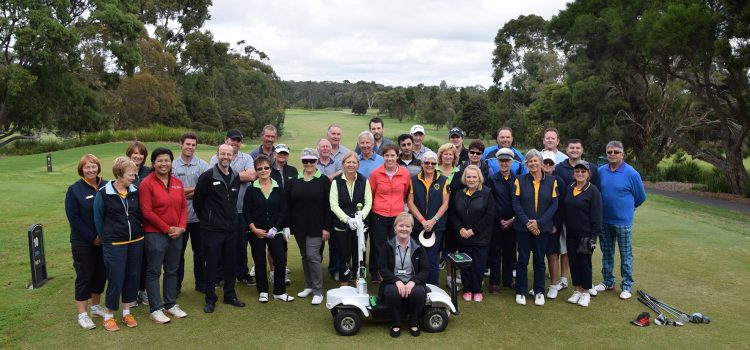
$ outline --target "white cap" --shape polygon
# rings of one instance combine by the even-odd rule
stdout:
[[[420,132],[423,134],[425,134],[425,130],[423,126],[416,124],[418,125],[413,125],[410,130],[410,134],[412,134],[412,135],[418,132]]]

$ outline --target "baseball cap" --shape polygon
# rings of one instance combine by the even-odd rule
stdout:
[[[464,135],[463,131],[459,128],[457,127],[453,127],[449,132],[449,137],[458,136],[463,137]]]
[[[514,152],[509,148],[500,148],[496,153],[496,158],[499,159],[507,159],[512,160],[514,157]]]
[[[573,169],[582,167],[590,171],[589,165],[588,162],[585,161],[581,159],[581,160],[576,161],[573,165]]]
[[[317,150],[310,148],[304,148],[301,153],[301,155],[300,159],[304,160],[307,159],[312,159],[316,160],[319,159],[318,153]]]
[[[232,129],[228,131],[226,137],[230,138],[231,139],[239,138],[241,141],[243,138],[243,136],[240,130],[236,129]]]
[[[542,162],[544,162],[551,159],[552,163],[555,163],[555,156],[552,152],[548,151],[543,151],[541,152],[542,156]]]
[[[277,144],[274,149],[275,154],[276,153],[280,153],[283,152],[289,154],[290,152],[289,147],[285,144]]]
[[[410,134],[420,133],[425,134],[425,131],[423,126],[421,125],[413,125],[410,130]]]

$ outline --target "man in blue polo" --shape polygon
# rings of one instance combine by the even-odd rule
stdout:
[[[500,171],[498,161],[497,163],[496,154],[500,148],[510,148],[514,153],[514,157],[510,171],[516,176],[524,174],[528,172],[525,166],[525,158],[521,152],[512,147],[513,141],[512,130],[508,127],[501,127],[497,133],[496,139],[497,145],[491,146],[485,149],[481,160],[487,160],[488,166],[490,166],[492,173],[495,174]]]
[[[360,163],[359,168],[359,173],[360,173],[367,178],[369,178],[372,171],[384,163],[383,157],[374,152],[374,137],[372,133],[368,131],[364,131],[359,134],[358,141],[358,147],[360,151],[359,160]]]
[[[620,298],[626,300],[632,297],[633,275],[632,228],[635,210],[646,200],[646,195],[640,174],[624,161],[624,147],[620,141],[610,141],[606,147],[608,163],[599,168],[600,191],[602,196],[603,228],[600,238],[600,245],[602,252],[602,268],[603,282],[593,287],[598,292],[614,289],[615,279],[613,272],[614,266],[614,254],[615,242],[618,246],[621,258],[621,289]]]

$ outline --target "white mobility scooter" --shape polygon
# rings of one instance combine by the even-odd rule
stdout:
[[[326,291],[326,306],[331,312],[334,318],[334,326],[339,335],[348,336],[356,334],[361,326],[363,319],[368,317],[387,318],[390,314],[390,310],[383,301],[378,300],[377,296],[368,295],[366,280],[366,270],[364,262],[364,254],[366,250],[364,231],[365,227],[362,215],[358,212],[354,215],[357,222],[358,254],[358,267],[353,267],[357,272],[356,287],[344,286]],[[448,293],[437,286],[431,284],[427,284],[426,302],[422,317],[422,328],[428,332],[441,332],[447,327],[449,314],[456,314],[457,311]],[[434,244],[434,234],[431,240]],[[357,206],[361,211],[361,205]]]

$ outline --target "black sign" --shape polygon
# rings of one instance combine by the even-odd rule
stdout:
[[[47,170],[48,172],[52,172],[52,157],[51,153],[48,153],[46,157],[47,163]]]
[[[44,251],[43,228],[41,224],[35,224],[30,226],[28,233],[28,238],[30,258],[30,263],[32,278],[33,288],[40,288],[47,280],[48,276],[46,266],[46,260]]]

